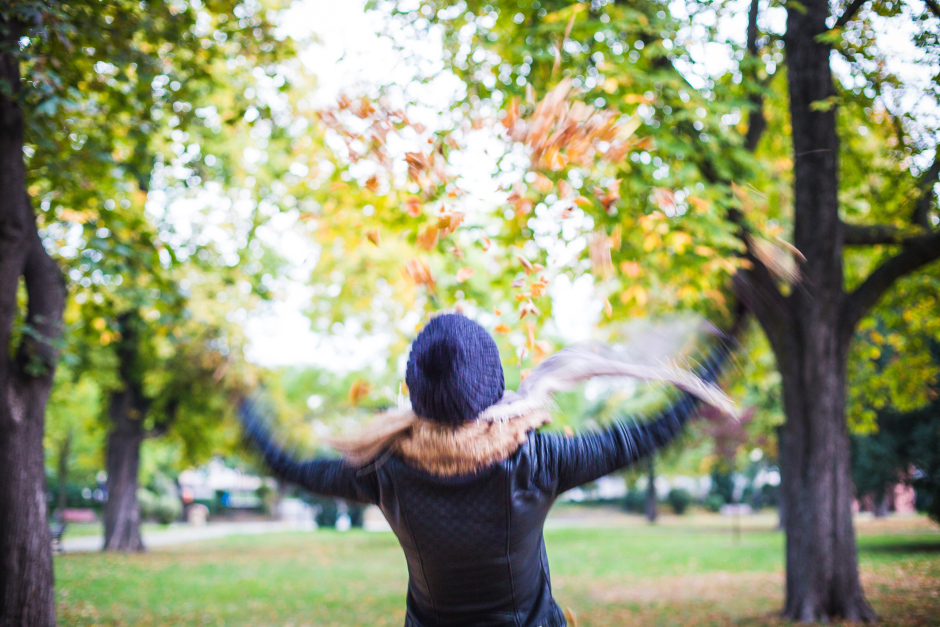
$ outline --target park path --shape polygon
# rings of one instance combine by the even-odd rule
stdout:
[[[274,521],[255,521],[251,522],[221,522],[199,527],[185,524],[172,525],[166,530],[143,532],[143,542],[146,547],[155,547],[220,538],[233,535],[251,535],[306,530],[312,529],[312,525],[296,522]],[[68,553],[100,551],[103,547],[103,536],[94,535],[74,538],[65,538],[62,543],[63,551]]]

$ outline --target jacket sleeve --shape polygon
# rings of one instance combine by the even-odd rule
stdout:
[[[651,421],[639,422],[632,418],[620,419],[602,430],[570,437],[555,433],[535,433],[535,442],[542,472],[547,474],[545,478],[556,495],[625,467],[653,453],[673,440],[696,410],[700,401],[690,393],[683,393],[678,400],[662,411]],[[708,357],[696,373],[704,380],[711,383],[716,381],[730,350],[728,343],[721,343]]]
[[[264,461],[278,478],[299,485],[305,489],[318,494],[374,504],[378,502],[378,483],[376,473],[360,469],[339,458],[313,458],[301,461],[296,460],[273,440],[264,425],[264,421],[250,401],[242,401],[239,407],[239,414],[248,439],[262,454]]]

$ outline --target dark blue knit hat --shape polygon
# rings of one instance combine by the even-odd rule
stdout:
[[[460,314],[443,314],[432,319],[419,334],[412,345],[406,372],[406,379],[413,410],[419,416],[441,423],[455,425],[474,420],[482,411],[500,400],[505,389],[503,371],[496,343],[482,326]]]

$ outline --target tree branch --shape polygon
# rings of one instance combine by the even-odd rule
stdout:
[[[905,229],[883,224],[863,225],[843,222],[844,246],[903,245],[924,236],[923,232],[912,233],[910,229]]]
[[[786,310],[786,298],[779,290],[770,271],[754,252],[751,247],[751,238],[742,214],[739,210],[733,209],[728,212],[728,220],[738,226],[737,236],[746,246],[744,258],[751,267],[739,269],[733,280],[734,291],[738,298],[755,316],[763,328],[775,350],[782,349],[782,341]]]
[[[744,145],[748,152],[754,152],[767,125],[766,118],[764,114],[764,99],[762,91],[754,91],[747,96],[751,107],[748,118],[748,125]],[[748,16],[747,41],[746,46],[747,53],[756,63],[759,50],[757,44],[759,33],[757,25],[757,19],[759,12],[759,0],[751,0]]]
[[[940,233],[934,233],[913,238],[906,242],[901,252],[884,262],[867,277],[844,301],[841,318],[841,331],[847,340],[852,334],[858,322],[878,301],[884,293],[895,281],[919,268],[940,258]]]
[[[912,217],[912,222],[917,225],[930,229],[929,218],[930,203],[933,197],[933,189],[935,185],[940,177],[940,146],[937,146],[934,163],[924,172],[918,185],[919,194]]]
[[[867,0],[853,0],[853,2],[848,6],[837,20],[832,30],[838,29],[844,27],[848,22],[852,20],[855,15],[861,7]]]
[[[936,0],[924,0],[930,12],[936,17],[940,20],[940,4],[937,3]]]
[[[57,361],[62,330],[62,314],[65,304],[66,289],[59,267],[46,252],[33,221],[33,227],[27,237],[28,250],[23,272],[28,301],[27,306],[26,331],[17,350],[17,367],[20,375],[51,378]],[[28,209],[31,205],[27,196],[25,205]]]

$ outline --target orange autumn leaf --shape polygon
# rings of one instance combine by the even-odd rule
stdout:
[[[654,187],[652,191],[655,203],[665,212],[668,214],[674,212],[676,208],[675,196],[673,191],[665,188]]]
[[[611,257],[611,239],[602,231],[594,232],[589,241],[589,256],[592,266],[592,271],[594,275],[600,278],[607,278],[613,274],[613,265]]]
[[[462,282],[472,277],[474,273],[474,269],[470,267],[463,267],[456,273],[456,278],[458,282]]]
[[[536,270],[530,261],[521,255],[517,255],[517,258],[522,265],[526,272],[526,274],[530,274]]]
[[[621,263],[620,268],[622,272],[631,278],[636,278],[641,272],[641,267],[639,263],[632,261]]]
[[[489,250],[490,246],[491,246],[491,242],[490,238],[486,237],[483,237],[481,241],[481,247],[484,252]]]
[[[604,311],[608,318],[611,317],[613,312],[611,303],[610,303],[609,299],[605,299],[604,302]]]
[[[519,309],[520,315],[520,320],[531,314],[531,315],[538,316],[540,315],[540,310],[530,301],[532,300],[527,300],[521,304]]]
[[[432,250],[437,244],[439,237],[438,229],[432,226],[430,226],[421,231],[416,240],[418,247],[428,251]]]
[[[422,208],[422,204],[420,199],[416,197],[410,197],[405,201],[405,205],[406,211],[410,217],[417,217],[421,214]]]
[[[406,262],[404,270],[405,274],[410,278],[418,285],[426,286],[429,290],[433,290],[435,286],[435,281],[427,264],[421,260],[413,257]]]
[[[369,382],[363,379],[359,379],[354,382],[350,388],[348,398],[351,405],[356,406],[372,391],[373,387]]]
[[[539,193],[544,194],[551,190],[554,186],[551,180],[547,177],[541,173],[537,173],[533,184],[535,188]]]
[[[404,154],[408,168],[409,179],[418,183],[424,174],[431,166],[431,158],[421,153],[409,152]]]
[[[510,332],[510,328],[508,325],[500,323],[494,327],[494,332],[501,334],[507,334]]]
[[[376,246],[381,246],[381,238],[378,229],[370,229],[366,231],[366,238]]]
[[[375,175],[373,175],[366,180],[365,185],[366,189],[374,193],[378,191],[380,182],[378,177]]]

